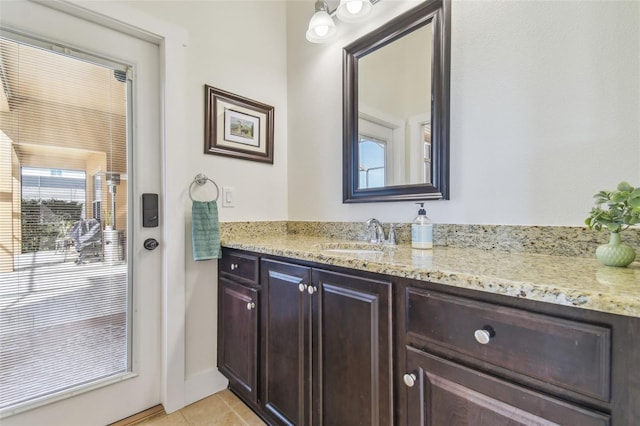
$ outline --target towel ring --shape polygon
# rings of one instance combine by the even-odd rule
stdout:
[[[189,188],[189,196],[192,201],[195,201],[192,195],[192,189],[194,184],[198,184],[200,186],[205,185],[207,181],[211,182],[215,187],[217,191],[216,198],[215,196],[215,201],[217,201],[219,197],[219,193],[220,193],[218,185],[211,179],[206,176],[205,174],[201,173],[199,173],[194,179],[190,185]]]

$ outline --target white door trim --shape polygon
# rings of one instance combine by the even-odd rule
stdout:
[[[169,164],[168,159],[181,157],[181,141],[187,132],[185,112],[186,108],[185,90],[187,33],[184,29],[117,2],[96,2],[77,0],[31,0],[44,5],[130,35],[158,44],[160,49],[162,136],[162,193],[158,196],[162,207],[160,219],[163,223],[163,234],[160,242],[162,249],[162,297],[162,379],[161,399],[167,414],[185,406],[185,220],[184,213],[173,207],[182,203],[185,187],[181,177],[189,175],[185,164],[175,163]]]

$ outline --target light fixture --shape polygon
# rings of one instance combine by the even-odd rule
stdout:
[[[323,43],[328,41],[335,35],[336,31],[335,23],[329,14],[329,10],[327,4],[324,0],[317,0],[315,4],[315,12],[310,21],[306,36],[307,40],[314,43]]]
[[[331,40],[337,31],[333,18],[335,14],[341,22],[352,23],[362,21],[368,16],[372,9],[372,6],[380,0],[341,0],[335,10],[330,10],[326,0],[317,0],[315,3],[315,12],[310,21],[306,36],[307,40],[314,43],[325,43]]]
[[[337,9],[337,15],[340,20],[344,22],[350,23],[362,21],[370,12],[372,8],[372,3],[368,0],[341,0]]]

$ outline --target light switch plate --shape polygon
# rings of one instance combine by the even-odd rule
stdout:
[[[222,189],[222,207],[235,207],[235,188],[233,187],[227,187],[223,186]]]

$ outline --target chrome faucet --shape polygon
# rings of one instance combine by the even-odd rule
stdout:
[[[368,233],[368,238],[371,243],[384,243],[385,239],[384,230],[381,223],[375,218],[370,218],[365,223]]]

